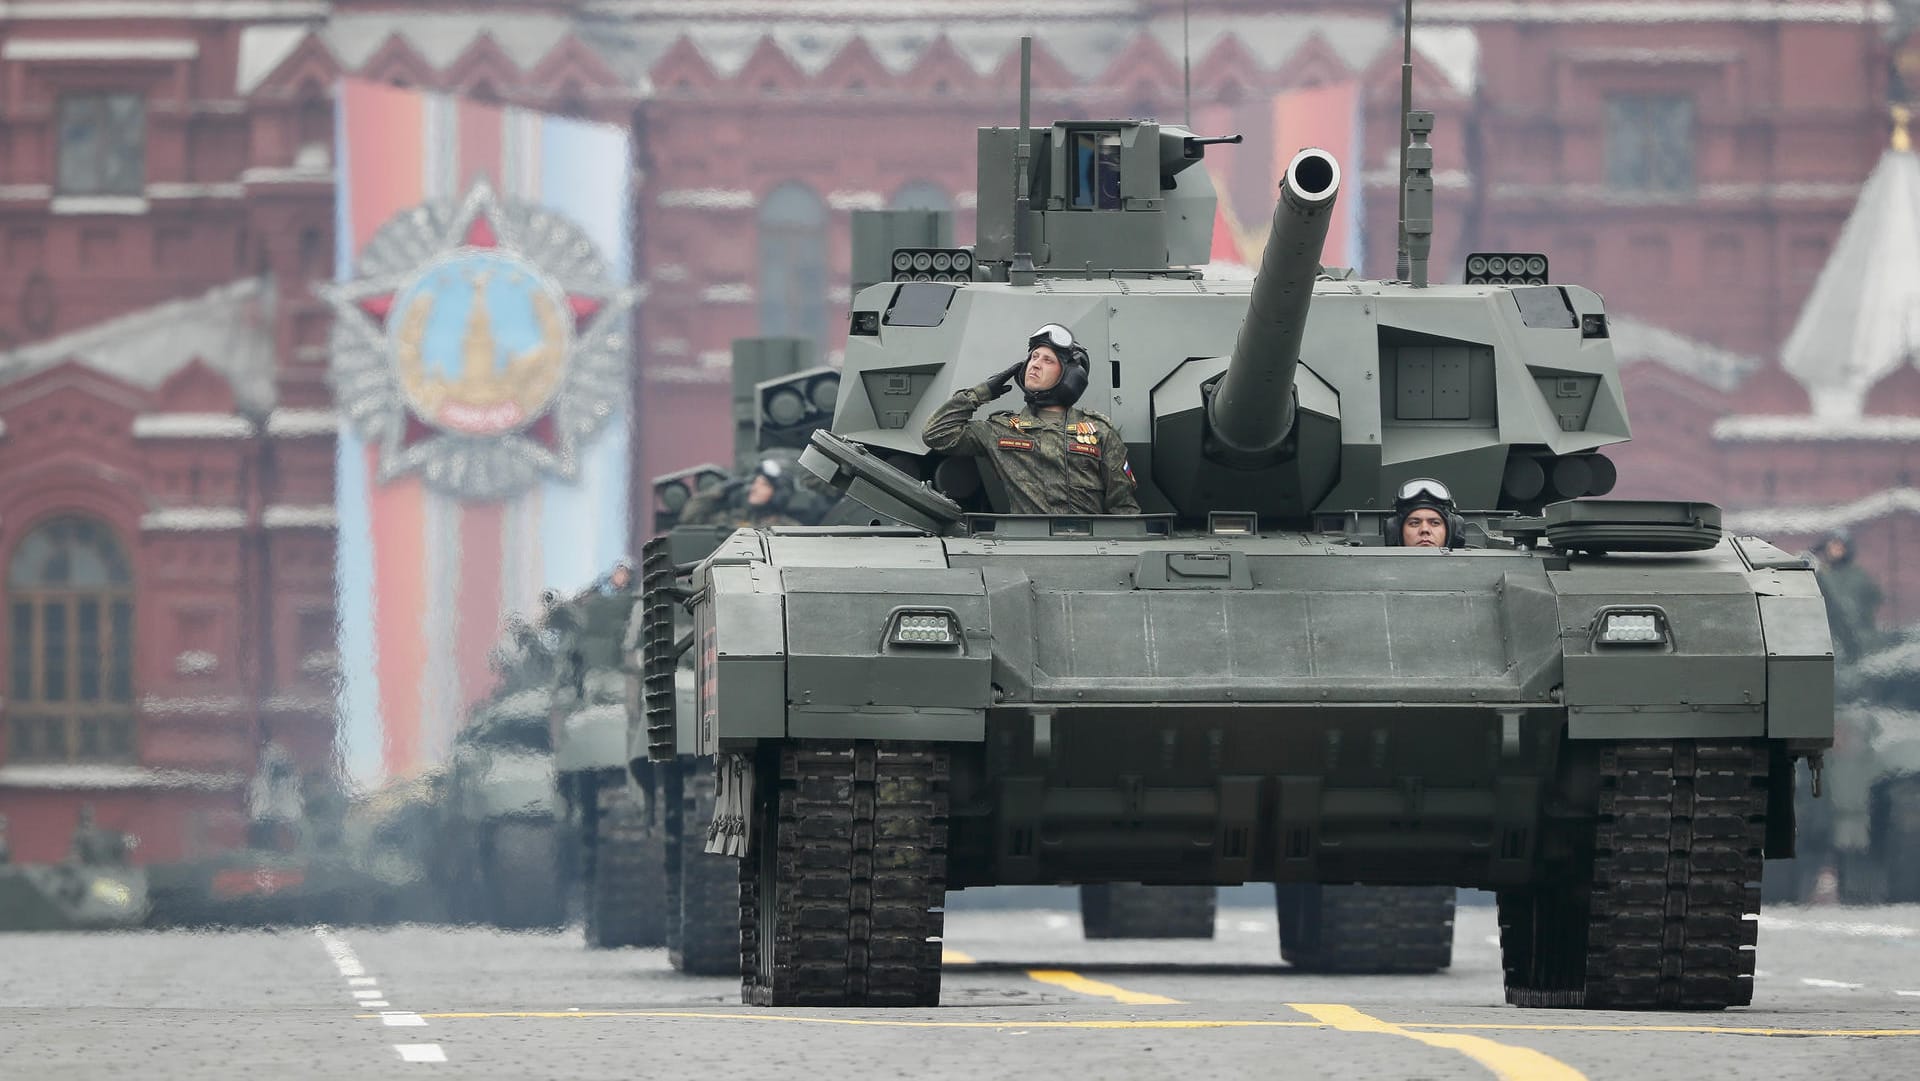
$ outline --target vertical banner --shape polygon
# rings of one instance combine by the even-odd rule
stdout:
[[[1362,100],[1357,80],[1288,90],[1271,99],[1231,105],[1211,105],[1196,109],[1196,122],[1207,132],[1238,132],[1246,136],[1243,145],[1217,148],[1209,156],[1210,172],[1219,195],[1212,258],[1231,277],[1242,268],[1248,274],[1258,267],[1271,221],[1279,180],[1296,152],[1316,146],[1333,154],[1342,169],[1342,188],[1321,261],[1329,266],[1361,266],[1364,256],[1361,243],[1365,195],[1362,130]]]
[[[471,709],[492,687],[488,659],[509,611],[534,609],[542,588],[577,590],[625,554],[631,342],[630,151],[625,130],[350,79],[337,90],[336,281],[324,292],[334,311],[330,375],[341,423],[336,479],[343,738],[349,769],[360,780],[406,775],[440,760]]]

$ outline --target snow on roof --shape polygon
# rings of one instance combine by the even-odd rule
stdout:
[[[1759,358],[1718,348],[1670,330],[1630,317],[1616,315],[1610,319],[1609,328],[1616,355],[1623,365],[1638,360],[1654,361],[1723,391],[1732,391],[1743,379],[1763,366]]]
[[[1888,416],[1836,417],[1812,415],[1751,415],[1726,417],[1715,422],[1711,435],[1718,442],[1899,442],[1920,441],[1920,417]]]
[[[131,765],[87,764],[10,764],[0,768],[0,788],[113,789],[136,789],[149,788],[222,790],[240,787],[246,779],[239,773],[215,773],[151,768]]]
[[[242,528],[246,520],[245,512],[239,508],[219,507],[174,507],[150,511],[142,516],[141,525],[142,530],[175,531],[216,531]]]
[[[1920,514],[1920,490],[1894,487],[1854,501],[1838,504],[1730,509],[1724,512],[1723,525],[1730,532],[1763,534],[1768,536],[1818,534],[1840,528],[1849,528],[1895,514]]]
[[[137,438],[232,439],[250,437],[254,431],[253,423],[244,416],[221,413],[155,413],[138,415],[133,419],[132,434]]]
[[[228,379],[243,410],[267,410],[275,397],[272,289],[265,278],[249,278],[223,285],[198,296],[170,301],[11,350],[0,352],[0,384],[13,382],[71,359],[135,385],[152,390],[196,357]]]
[[[1884,377],[1911,359],[1920,340],[1920,158],[1909,150],[1888,149],[1872,171],[1782,351],[1782,366],[1807,388],[1814,414],[1830,418],[1859,418],[1867,392]]]

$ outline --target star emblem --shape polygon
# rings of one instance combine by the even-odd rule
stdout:
[[[584,230],[552,210],[500,199],[482,182],[457,203],[429,203],[404,211],[379,229],[358,256],[358,278],[321,289],[334,312],[330,376],[338,399],[360,436],[378,447],[380,480],[417,472],[434,487],[468,499],[503,499],[547,476],[571,479],[578,473],[578,448],[624,407],[631,353],[628,320],[639,290],[615,282]]]

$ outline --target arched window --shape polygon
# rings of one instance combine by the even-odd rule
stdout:
[[[759,209],[759,289],[760,333],[765,336],[799,336],[822,345],[826,324],[827,281],[826,208],[820,197],[802,183],[786,183],[772,192]]]
[[[953,211],[953,200],[943,187],[928,181],[912,181],[905,185],[894,194],[889,204],[889,209],[912,210]]]
[[[9,760],[17,762],[133,761],[135,754],[133,722],[133,614],[131,574],[126,556],[107,526],[89,518],[61,517],[41,525],[23,539],[10,558],[7,577],[9,658],[6,720]]]

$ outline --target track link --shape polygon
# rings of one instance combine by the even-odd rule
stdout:
[[[938,1005],[946,876],[949,757],[946,748],[920,744],[861,741],[856,743],[788,743],[760,763],[751,849],[741,864],[743,1002],[768,1006],[928,1007]]]
[[[1600,748],[1598,803],[1584,850],[1590,857],[1553,883],[1500,895],[1500,921],[1508,1002],[1527,1007],[1635,1009],[1717,1009],[1751,1003],[1757,923],[1747,917],[1758,913],[1765,838],[1769,757],[1762,742],[1627,742]]]
[[[641,694],[649,745],[649,758],[656,762],[671,762],[675,755],[675,698],[674,675],[678,660],[675,650],[674,603],[666,589],[676,583],[668,538],[661,536],[648,541],[643,548],[641,572],[643,585],[641,647],[642,651]]]
[[[593,846],[587,864],[585,937],[589,948],[656,947],[666,944],[667,905],[664,844],[658,819],[650,823],[643,809],[622,782],[603,783],[597,788]]]
[[[1320,973],[1428,973],[1451,967],[1456,897],[1455,887],[1338,885],[1283,883],[1275,885],[1282,959],[1304,971]]]
[[[1209,939],[1214,936],[1218,889],[1213,886],[1152,886],[1135,883],[1082,884],[1080,894],[1083,934],[1088,939]]]
[[[684,760],[678,764],[681,779],[678,815],[673,817],[673,852],[675,872],[667,899],[673,915],[669,936],[669,958],[675,968],[690,975],[732,975],[740,970],[740,944],[735,914],[738,910],[738,875],[732,858],[706,853],[707,828],[714,814],[715,779],[711,760]]]

